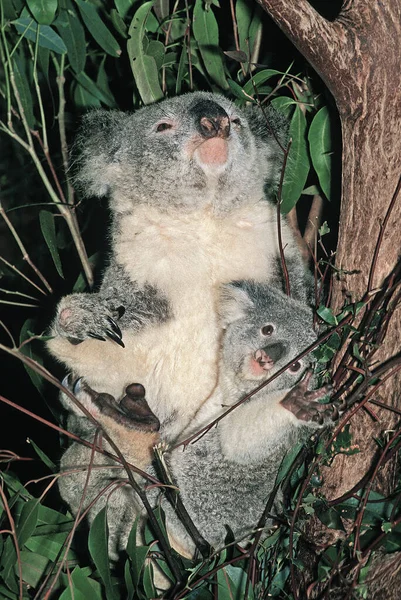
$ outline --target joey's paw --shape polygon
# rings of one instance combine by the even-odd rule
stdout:
[[[280,403],[285,408],[294,414],[296,418],[302,421],[312,421],[320,425],[328,421],[333,421],[338,419],[341,411],[345,408],[340,403],[322,404],[318,401],[331,394],[333,387],[329,384],[315,390],[309,390],[308,387],[312,374],[312,370],[307,370],[304,376],[287,394]]]
[[[117,311],[114,312],[99,300],[98,295],[80,294],[73,294],[62,299],[58,307],[57,314],[53,327],[55,333],[67,339],[73,344],[78,344],[88,338],[92,338],[104,341],[110,339],[119,345],[124,348],[121,331],[115,320],[118,316]]]
[[[158,419],[150,409],[145,398],[145,388],[140,384],[131,384],[125,389],[126,394],[120,402],[111,395],[107,393],[100,393],[94,390],[81,378],[72,383],[71,390],[77,398],[89,411],[96,418],[102,420],[102,416],[108,417],[123,427],[130,430],[134,429],[149,432],[154,432],[158,431],[160,427],[160,423]]]

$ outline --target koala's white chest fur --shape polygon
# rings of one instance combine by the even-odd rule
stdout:
[[[173,437],[179,434],[202,404],[213,392],[217,383],[218,361],[221,332],[217,315],[218,292],[221,283],[244,279],[268,282],[273,258],[278,255],[277,232],[273,209],[265,200],[247,204],[222,216],[215,216],[210,209],[184,214],[177,212],[167,214],[148,206],[135,207],[132,213],[124,217],[114,251],[116,261],[122,265],[130,277],[141,285],[149,284],[161,291],[170,302],[172,317],[164,323],[145,328],[141,333],[123,330],[124,349],[111,341],[86,340],[78,346],[71,346],[67,340],[54,339],[50,345],[52,352],[77,373],[83,376],[93,388],[121,397],[125,386],[133,382],[140,382],[145,386],[149,405],[162,421],[168,419],[167,435]],[[284,225],[284,244],[289,243],[287,251],[293,251],[293,243]]]

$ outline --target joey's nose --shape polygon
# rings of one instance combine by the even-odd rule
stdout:
[[[192,112],[195,118],[197,127],[200,134],[206,139],[210,138],[219,137],[224,139],[228,137],[230,132],[230,121],[228,116],[224,109],[215,102],[206,100],[202,100],[193,106],[191,113]]]
[[[286,351],[286,347],[283,343],[277,342],[278,343],[271,344],[264,347],[263,349],[265,352],[274,362],[275,363],[279,360],[285,356]]]

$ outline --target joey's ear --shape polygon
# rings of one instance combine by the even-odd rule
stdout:
[[[223,328],[235,321],[246,316],[246,311],[253,307],[254,305],[245,288],[241,283],[224,284],[220,289],[219,308],[218,310],[221,324]]]
[[[107,194],[113,179],[113,173],[118,166],[112,162],[120,146],[128,115],[118,111],[95,110],[89,112],[84,116],[76,139],[72,149],[72,183],[86,196],[103,196]]]

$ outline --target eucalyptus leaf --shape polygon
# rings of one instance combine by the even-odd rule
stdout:
[[[103,103],[110,107],[115,107],[115,101],[113,97],[108,93],[108,90],[103,91],[86,73],[82,72],[76,75],[76,79],[81,87],[85,89],[93,96]]]
[[[33,384],[40,394],[43,392],[45,383],[43,378],[35,371],[24,363],[24,367],[28,374]],[[43,365],[43,359],[41,355],[34,352],[32,347],[32,343],[28,343],[23,345],[20,349],[21,353],[27,356],[36,362],[40,365]],[[35,322],[33,319],[29,319],[24,322],[20,334],[20,345],[29,338],[32,337],[30,332],[35,326]]]
[[[296,204],[302,193],[309,173],[310,167],[306,136],[307,123],[304,115],[299,106],[296,106],[290,125],[289,132],[289,136],[292,142],[289,151],[283,181],[281,203],[281,211],[285,214],[289,212]]]
[[[37,525],[38,519],[39,507],[38,509],[39,501],[35,499],[34,500],[30,500],[24,504],[19,518],[16,527],[18,542],[21,549],[31,536],[35,530]]]
[[[273,77],[278,75],[282,75],[282,73],[274,69],[265,69],[252,76],[250,80],[244,85],[244,92],[250,96],[254,96],[255,92],[255,88],[258,89],[260,85],[264,83]]]
[[[42,579],[49,564],[49,560],[40,554],[36,554],[27,550],[21,550],[20,554],[20,558],[22,570],[22,576],[24,583],[34,588],[38,585],[41,579]],[[15,572],[18,577],[19,575],[18,565],[15,565]]]
[[[332,150],[331,135],[330,118],[328,109],[325,105],[315,115],[310,126],[308,137],[310,152],[312,163],[318,177],[320,185],[326,197],[330,200],[331,184],[332,162]]]
[[[219,33],[217,21],[212,9],[206,10],[202,0],[196,0],[193,15],[193,21],[192,26],[194,36],[198,44],[199,50],[206,70],[208,75],[212,81],[223,89],[227,89],[228,85],[225,74],[223,60],[219,44]]]
[[[48,247],[54,263],[58,273],[60,277],[64,278],[60,257],[58,251],[56,240],[56,236],[54,216],[50,211],[41,210],[39,214],[39,220],[42,233]]]
[[[180,58],[178,65],[178,68],[176,80],[176,86],[175,91],[178,96],[181,92],[182,83],[184,79],[187,68],[188,61],[187,54],[187,49],[186,40],[183,40],[183,43]]]
[[[160,85],[158,71],[156,62],[154,58],[145,54],[143,44],[146,28],[146,23],[153,5],[152,1],[143,3],[135,14],[131,22],[128,33],[127,50],[131,65],[132,70],[138,90],[144,104],[150,104],[163,98],[163,93]]]
[[[117,57],[121,55],[121,49],[118,43],[106,26],[99,15],[96,7],[92,4],[83,0],[75,0],[77,4],[83,21],[86,27],[92,36],[102,49],[108,54],[112,56]]]
[[[35,127],[35,119],[33,111],[33,100],[27,74],[27,62],[23,54],[18,54],[13,57],[12,63],[17,91],[25,117],[30,128]]]
[[[38,38],[38,45],[47,48],[59,54],[63,54],[67,52],[67,49],[63,41],[57,33],[49,26],[45,25],[40,26]],[[22,17],[12,22],[12,23],[20,34],[32,41],[36,42],[38,25],[34,20],[28,17]]]
[[[107,600],[118,600],[118,595],[112,583],[108,552],[108,536],[109,538],[107,522],[107,506],[104,506],[96,516],[90,528],[88,540],[88,545],[90,553],[105,587]]]
[[[36,21],[38,23],[42,25],[50,25],[54,19],[57,10],[58,4],[58,0],[26,0],[28,7]]]
[[[86,50],[85,31],[79,19],[74,6],[70,0],[60,0],[60,11],[54,24],[66,47],[69,60],[72,68],[76,73],[80,73],[85,68],[86,56]]]
[[[134,4],[135,0],[114,0],[114,2],[118,12],[121,16],[123,18],[126,16],[129,10],[132,6]]]

